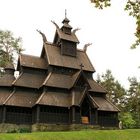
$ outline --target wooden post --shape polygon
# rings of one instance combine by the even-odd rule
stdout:
[[[75,107],[73,105],[72,110],[72,123],[74,124],[76,120],[75,119]]]
[[[5,123],[6,121],[6,106],[3,107],[3,112],[2,123]]]
[[[92,117],[91,112],[91,107],[89,105],[89,124],[93,123],[92,122],[92,119],[91,121]]]
[[[98,122],[98,112],[96,108],[95,112],[95,116],[96,120],[95,123],[97,126]]]
[[[80,122],[82,125],[82,111],[80,106]]]
[[[37,113],[36,122],[39,123],[40,121],[40,106],[37,106]]]
[[[70,107],[68,107],[69,115],[69,124],[71,124],[71,112]]]

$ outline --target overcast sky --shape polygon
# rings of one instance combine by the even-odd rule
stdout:
[[[84,44],[89,43],[93,45],[88,48],[87,53],[89,55],[90,59],[96,70],[95,76],[98,73],[105,73],[106,69],[110,69],[117,80],[119,80],[123,85],[127,87],[127,80],[129,76],[136,76],[139,80],[140,70],[138,67],[140,64],[140,57],[139,53],[140,51],[140,47],[134,50],[130,49],[131,44],[134,42],[135,22],[133,18],[128,16],[128,13],[123,11],[126,0],[112,0],[112,7],[104,10],[98,10],[94,8],[93,4],[90,3],[90,0],[0,0],[0,29],[5,30],[11,30],[16,37],[21,36],[23,40],[23,47],[27,50],[23,53],[39,56],[42,48],[42,39],[40,35],[35,31],[38,29],[45,33],[48,41],[52,42],[54,35],[55,31],[55,27],[51,22],[52,19],[60,26],[62,25],[62,21],[64,18],[65,13],[65,9],[67,9],[67,17],[71,20],[70,24],[74,28],[79,27],[81,30],[77,32],[77,36],[80,42],[77,48],[83,48]]]

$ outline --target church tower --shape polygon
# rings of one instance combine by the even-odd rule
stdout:
[[[78,38],[76,37],[74,29],[72,32],[72,28],[71,25],[69,25],[70,20],[66,17],[66,13],[65,12],[65,17],[63,21],[62,22],[63,24],[61,28],[60,29],[57,25],[56,28],[57,26],[56,31],[56,33],[54,38],[54,42],[53,43],[57,45],[57,46],[61,48],[61,53],[62,55],[66,55],[74,57],[76,57],[77,53],[77,45],[79,42]]]

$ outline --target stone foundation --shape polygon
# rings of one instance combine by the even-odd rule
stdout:
[[[100,128],[97,124],[96,126],[90,125],[76,124],[65,125],[59,124],[48,124],[38,123],[40,124],[36,124],[32,125],[32,130],[33,132],[38,131],[63,131],[76,130],[91,129],[100,129]]]
[[[3,133],[21,133],[30,132],[45,131],[68,131],[79,130],[94,129],[119,129],[116,127],[101,127],[98,125],[92,125],[76,124],[69,124],[71,125],[65,124],[50,124],[42,123],[38,123],[31,125],[23,125],[13,124],[3,123],[1,124],[0,125],[0,132]]]
[[[68,131],[69,129],[69,125],[64,125],[60,124],[62,125],[58,124],[49,124],[40,123],[36,124],[33,124],[32,126],[32,130],[33,132],[38,131]]]
[[[31,132],[31,125],[23,125],[11,124],[7,123],[3,123],[1,124],[0,125],[0,132],[5,133],[12,133],[21,132],[19,133],[26,132]]]

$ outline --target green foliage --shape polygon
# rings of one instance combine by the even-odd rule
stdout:
[[[93,2],[96,8],[103,9],[104,7],[108,7],[111,6],[110,0],[90,0],[92,4]]]
[[[134,128],[134,127],[136,123],[131,114],[132,113],[127,112],[126,113],[122,113],[120,118],[121,122],[122,120],[123,128],[130,128],[128,129],[133,128]]]
[[[130,84],[129,89],[127,90],[122,87],[120,83],[116,80],[115,79],[112,74],[110,70],[107,70],[105,74],[99,75],[98,74],[97,80],[101,85],[105,87],[108,92],[107,95],[110,100],[121,110],[120,117],[120,121],[121,119],[123,123],[125,128],[140,128],[140,81],[139,83],[136,77],[133,77],[128,79]]]
[[[5,67],[5,66],[8,62],[12,62],[13,63],[17,54],[18,54],[22,51],[24,50],[21,47],[21,38],[19,37],[17,38],[13,37],[13,33],[11,31],[5,30],[7,31],[0,30],[0,67]]]
[[[10,129],[6,132],[9,133],[30,133],[32,131],[28,128],[23,128],[25,127],[21,128],[16,128]]]
[[[107,95],[110,100],[111,101],[120,108],[120,109],[124,107],[124,96],[126,95],[126,91],[125,90],[120,83],[116,80],[115,79],[113,76],[111,71],[109,70],[107,70],[106,73],[101,75],[102,76],[98,75],[97,81],[104,87],[105,87],[108,92]]]
[[[132,44],[131,48],[134,49],[140,44],[140,0],[128,0],[124,9],[124,10],[129,12],[129,15],[135,18],[136,22],[136,30],[134,34],[136,38],[136,41]],[[96,8],[101,9],[103,9],[105,7],[111,6],[111,0],[90,0],[92,4],[93,3],[94,4]]]
[[[133,117],[136,122],[136,127],[139,128],[140,128],[140,82],[137,81],[136,77],[131,77],[133,78],[129,78],[130,86],[127,94],[128,98],[127,100],[126,107],[129,112],[131,112],[131,113]]]
[[[32,131],[28,128],[21,128],[17,131],[20,133],[30,133]]]
[[[125,10],[129,12],[129,15],[134,17],[136,21],[136,27],[137,25],[135,34],[136,40],[134,44],[132,44],[131,48],[134,49],[140,44],[140,1],[138,0],[132,0],[134,1],[128,0],[127,4],[126,5]]]

